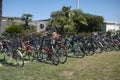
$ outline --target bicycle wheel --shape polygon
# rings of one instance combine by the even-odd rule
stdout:
[[[30,52],[28,52],[28,55],[29,61],[33,62],[34,58],[34,53]]]
[[[38,48],[40,49],[37,51],[37,58],[36,56],[37,60],[41,60],[42,58],[42,48]]]
[[[65,49],[66,48],[61,47],[59,49],[58,47],[56,54],[59,58],[59,62],[62,64],[64,64],[67,60],[67,53]]]
[[[46,48],[42,48],[39,53],[39,57],[40,61],[46,61],[48,58],[48,50]]]
[[[84,49],[86,50],[86,54],[85,52],[86,56],[90,56],[94,55],[94,50],[90,48]]]
[[[102,48],[104,48],[104,51],[108,52],[112,51],[111,47],[108,45],[106,45]]]
[[[102,47],[97,47],[95,51],[97,53],[102,53],[103,51]]]
[[[21,52],[18,50],[17,49],[16,60],[17,64],[21,67],[25,66],[24,65],[24,59]]]
[[[59,57],[56,55],[54,53],[51,57],[51,60],[54,65],[58,65],[59,63]]]
[[[85,51],[87,51],[86,55],[88,56],[92,56],[94,53],[94,49],[92,48],[92,44],[91,43],[87,43],[87,47],[85,47]]]
[[[3,53],[3,57],[6,63],[8,63],[8,62],[12,57],[12,56],[11,52],[4,51]]]
[[[72,48],[73,50],[73,48],[70,42],[69,41],[64,45],[66,46],[66,50],[67,54],[68,57],[73,56]]]
[[[99,42],[97,42],[96,44],[95,42],[95,46],[94,49],[95,47],[95,52],[98,53],[102,53],[103,52],[103,48]]]
[[[104,48],[104,51],[109,52],[113,50],[113,48],[110,42],[106,42],[106,43],[103,48]]]
[[[120,49],[119,45],[115,45],[114,49],[115,51],[119,51]]]
[[[75,45],[73,49],[74,49],[74,55],[77,57],[83,58],[85,55],[81,50],[80,46],[79,45]]]
[[[23,54],[24,59],[27,61],[33,62],[34,58],[34,52],[33,54],[32,50],[30,50],[24,53]]]

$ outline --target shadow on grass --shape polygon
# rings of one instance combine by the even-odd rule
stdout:
[[[48,64],[53,65],[55,64],[51,64],[53,63],[49,60],[37,59],[38,62]]]
[[[18,64],[9,63],[4,59],[0,59],[0,64],[4,66],[18,66]]]
[[[4,59],[0,59],[0,64],[5,64],[6,62]]]
[[[80,57],[72,56],[66,56],[69,58],[78,58]]]

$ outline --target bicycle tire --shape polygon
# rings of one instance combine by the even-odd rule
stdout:
[[[79,45],[78,44],[74,45],[74,49],[73,47],[74,51],[74,55],[77,57],[83,58],[85,55],[81,50]]]
[[[56,54],[59,58],[59,62],[62,64],[64,64],[67,60],[67,53],[64,47],[60,47],[59,49],[58,47]]]
[[[5,62],[8,63],[8,62],[12,57],[12,56],[11,52],[3,52],[3,57]]]
[[[19,66],[22,67],[24,66],[24,59],[22,54],[19,49],[18,51],[17,49],[17,52],[16,61]]]
[[[51,57],[52,64],[57,65],[59,64],[59,57],[57,55],[53,54]]]

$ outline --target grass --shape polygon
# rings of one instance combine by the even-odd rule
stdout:
[[[52,65],[51,66],[50,62],[43,63],[35,61],[34,62],[26,63],[24,67],[22,68],[17,66],[13,66],[7,65],[0,66],[0,80],[120,80],[120,52],[114,52],[116,51],[108,53],[106,52],[105,52],[101,54],[96,54],[92,56],[86,56],[83,58],[82,59],[78,58],[68,58],[68,61],[64,64],[59,64],[58,66]]]

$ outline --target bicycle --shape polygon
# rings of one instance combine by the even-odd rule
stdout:
[[[12,39],[11,41],[3,41],[2,47],[3,45],[3,50],[2,51],[4,55],[4,61],[5,59],[6,63],[9,63],[10,60],[12,63],[15,63],[21,67],[25,66],[24,65],[24,59],[22,54],[18,48],[16,47],[13,48],[13,47],[8,44],[9,43],[11,43],[11,45],[12,45],[16,44],[13,42],[12,44]],[[14,62],[14,60],[15,60],[15,61]]]
[[[40,61],[44,61],[49,60],[53,63],[51,64],[58,65],[59,63],[59,58],[56,54],[55,48],[54,47],[52,43],[51,44],[51,39],[44,37],[43,36],[42,44],[39,50],[39,54],[40,58],[39,56],[40,60]]]

